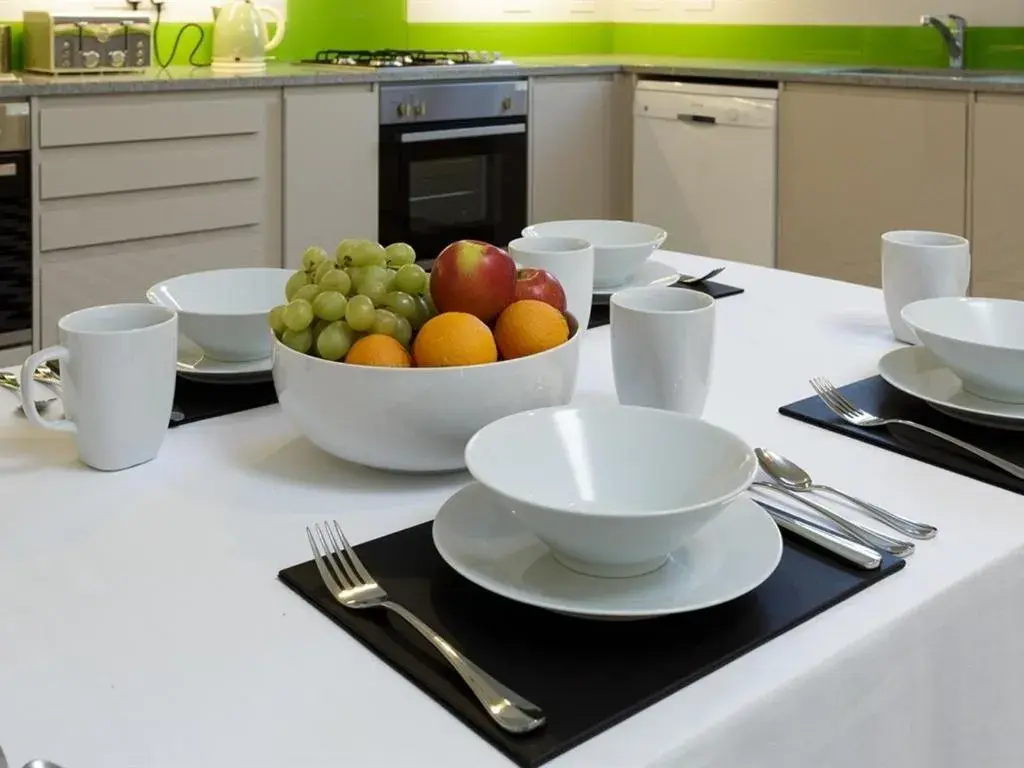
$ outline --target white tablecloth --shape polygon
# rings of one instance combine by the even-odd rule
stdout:
[[[72,768],[161,768],[322,766],[487,768],[510,764],[500,754],[275,580],[278,569],[309,558],[303,527],[311,521],[335,516],[357,542],[426,520],[467,476],[418,478],[374,472],[341,463],[298,438],[276,406],[172,429],[156,462],[114,475],[78,466],[68,436],[34,430],[10,413],[16,399],[0,390],[0,742],[13,766],[43,756]],[[879,291],[732,263],[721,279],[748,289],[719,303],[715,380],[705,417],[797,460],[819,479],[940,527],[938,539],[922,543],[904,571],[721,669],[551,762],[552,768],[675,766],[690,768],[860,768],[875,761],[904,768],[1011,768],[1024,765],[1024,555],[1024,498],[780,416],[777,407],[810,394],[807,378],[823,374],[842,384],[871,374],[881,353],[892,347]],[[608,328],[591,331],[583,343],[579,398],[612,392]],[[699,257],[665,254],[661,257],[691,274],[711,264]]]

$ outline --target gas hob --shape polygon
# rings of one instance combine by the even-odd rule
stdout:
[[[367,67],[376,69],[414,67],[476,65],[495,65],[509,63],[501,58],[501,54],[496,52],[458,51],[409,50],[399,49],[356,50],[328,49],[317,52],[314,58],[302,60],[303,64],[319,64],[333,66],[344,66]]]

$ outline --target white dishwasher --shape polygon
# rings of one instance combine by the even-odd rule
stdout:
[[[771,88],[719,86],[680,82],[640,81],[636,87],[634,107],[634,220],[663,227],[668,233],[665,249],[766,266],[775,266],[777,135],[777,89]]]

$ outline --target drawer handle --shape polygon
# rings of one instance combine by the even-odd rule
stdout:
[[[714,116],[696,114],[680,113],[676,115],[679,121],[688,122],[710,124],[716,124],[717,120]]]
[[[17,165],[14,163],[5,163],[0,165],[0,177],[12,177],[17,176],[18,172]]]

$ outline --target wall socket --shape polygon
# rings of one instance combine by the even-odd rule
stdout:
[[[534,3],[533,0],[503,0],[502,7],[503,14],[527,14],[532,12]]]

